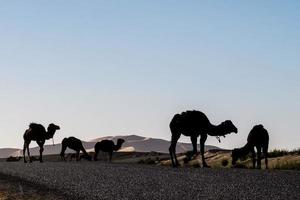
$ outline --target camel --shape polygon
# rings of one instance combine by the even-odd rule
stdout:
[[[74,137],[68,137],[70,138],[65,138],[63,139],[61,145],[62,143],[62,149],[60,155],[62,159],[62,160],[66,161],[65,156],[65,152],[67,148],[69,148],[75,151],[76,151],[76,161],[79,161],[81,159],[80,155],[80,151],[82,151],[84,155],[82,158],[86,158],[87,160],[91,161],[91,157],[86,151],[83,146],[82,141]]]
[[[122,144],[126,141],[123,139],[119,139],[118,138],[116,146],[112,140],[103,140],[99,142],[96,143],[94,147],[95,151],[94,158],[95,161],[97,161],[97,158],[99,151],[107,152],[109,155],[109,162],[111,162],[112,158],[113,151],[117,151],[121,148]]]
[[[261,170],[261,151],[262,149],[264,155],[265,161],[266,169],[268,169],[268,154],[269,136],[268,131],[261,124],[253,127],[248,136],[246,145],[245,146],[241,148],[237,148],[232,151],[232,166],[236,166],[236,162],[239,158],[244,157],[250,152],[252,153],[252,158],[253,168],[255,168],[256,160],[255,146],[257,150],[257,168]]]
[[[26,130],[23,136],[24,142],[23,153],[24,163],[27,163],[25,156],[26,149],[27,149],[28,155],[31,164],[32,160],[30,154],[29,146],[31,142],[32,141],[36,141],[40,148],[40,154],[39,161],[43,163],[42,154],[44,150],[44,148],[43,147],[46,140],[53,138],[54,134],[55,134],[56,130],[60,130],[60,127],[52,123],[48,125],[47,132],[43,125],[34,123],[32,123],[29,125],[29,129]]]
[[[191,141],[193,146],[193,151],[189,157],[191,158],[192,156],[197,154],[197,139],[200,135],[200,149],[202,157],[202,161],[203,167],[210,167],[205,163],[204,152],[204,145],[208,135],[217,137],[224,136],[232,132],[237,133],[238,131],[237,129],[230,120],[227,120],[218,125],[212,125],[206,115],[200,111],[192,110],[194,111],[187,111],[180,114],[176,114],[173,118],[170,123],[170,128],[172,135],[171,140],[171,144],[169,150],[173,168],[179,166],[179,164],[176,155],[176,145],[178,140],[182,134],[191,137]]]

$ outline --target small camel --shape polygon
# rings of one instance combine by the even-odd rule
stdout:
[[[187,111],[180,114],[176,114],[173,118],[170,123],[170,127],[172,135],[170,148],[169,149],[171,159],[173,167],[177,167],[179,164],[176,155],[176,145],[178,140],[182,134],[191,137],[191,141],[193,146],[193,153],[189,156],[190,158],[197,153],[197,139],[200,135],[200,149],[202,157],[202,161],[203,167],[208,167],[205,161],[204,154],[204,145],[208,135],[213,136],[224,136],[232,132],[237,133],[238,131],[237,129],[230,120],[226,120],[219,125],[212,125],[209,120],[204,113],[198,111],[192,110],[194,111]]]
[[[254,147],[256,147],[257,151],[257,168],[261,170],[261,151],[262,149],[264,155],[265,161],[266,169],[268,169],[268,154],[269,136],[268,131],[262,126],[264,125],[257,125],[253,127],[248,136],[246,145],[245,146],[241,148],[237,148],[232,151],[232,166],[235,166],[238,159],[245,156],[250,152],[252,153],[252,156],[253,168],[255,168],[256,160],[256,155]]]
[[[82,141],[77,138],[73,137],[68,137],[70,138],[65,138],[63,139],[61,145],[62,143],[62,149],[60,155],[62,159],[62,160],[66,161],[65,154],[66,149],[69,148],[75,151],[76,151],[76,161],[78,161],[82,158],[86,158],[87,160],[91,161],[91,157],[86,151],[83,146]],[[80,157],[80,151],[82,151],[84,155],[85,156]]]
[[[119,139],[118,138],[116,146],[112,140],[103,140],[99,142],[96,143],[94,147],[95,151],[94,157],[94,161],[97,161],[97,159],[99,151],[107,152],[109,155],[109,162],[111,162],[112,158],[113,151],[117,151],[121,148],[122,144],[126,141],[123,139]]]
[[[52,123],[48,125],[47,132],[43,125],[34,123],[32,123],[29,125],[29,129],[26,130],[23,136],[24,142],[23,153],[24,163],[27,163],[25,156],[26,149],[27,149],[28,155],[30,162],[32,162],[32,158],[30,157],[30,153],[29,146],[31,142],[32,141],[36,141],[40,148],[40,154],[39,161],[43,163],[42,154],[44,150],[44,148],[43,147],[46,140],[53,138],[54,134],[55,134],[56,130],[60,130],[60,127]]]

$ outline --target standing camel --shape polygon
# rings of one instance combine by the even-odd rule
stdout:
[[[23,136],[24,142],[23,153],[24,163],[27,163],[25,156],[26,149],[27,149],[30,162],[32,162],[30,155],[29,144],[30,146],[31,141],[36,141],[40,148],[40,156],[39,158],[40,162],[43,162],[42,155],[44,149],[43,147],[46,140],[53,138],[54,135],[56,131],[60,129],[60,127],[52,123],[48,125],[47,132],[43,125],[34,123],[32,123],[29,125],[29,129],[26,130]]]
[[[79,161],[80,159],[80,151],[82,151],[84,155],[83,157],[87,158],[86,159],[91,161],[91,157],[90,156],[86,151],[83,146],[82,141],[74,137],[68,137],[70,138],[65,138],[63,139],[61,145],[62,143],[62,149],[60,155],[63,161],[64,160],[65,162],[65,152],[67,148],[67,147],[75,151],[76,151],[76,161]]]
[[[179,164],[176,155],[176,145],[178,140],[182,134],[191,137],[191,141],[193,146],[193,151],[191,157],[197,153],[197,139],[200,135],[200,149],[202,157],[202,161],[203,167],[208,167],[205,161],[204,154],[204,145],[208,135],[213,136],[224,136],[232,132],[237,133],[238,131],[237,129],[230,120],[227,120],[218,125],[212,125],[209,120],[204,113],[198,111],[192,110],[194,111],[187,111],[180,114],[176,114],[173,118],[170,123],[170,129],[172,134],[171,143],[169,150],[172,163],[173,167],[177,167]]]
[[[95,161],[97,161],[97,158],[99,151],[107,152],[109,155],[109,162],[111,162],[112,158],[113,151],[117,151],[121,148],[122,144],[126,141],[123,139],[118,139],[117,142],[116,146],[113,141],[109,140],[103,140],[99,142],[96,143],[94,147],[95,151],[94,158]]]
[[[262,126],[264,125],[257,125],[253,127],[248,136],[246,145],[244,147],[235,149],[232,152],[232,165],[235,166],[237,160],[240,158],[246,156],[250,151],[252,155],[253,168],[255,168],[256,161],[256,157],[255,148],[256,146],[257,152],[257,168],[261,169],[261,151],[262,149],[264,155],[265,161],[266,169],[268,169],[268,154],[269,136],[268,131]]]

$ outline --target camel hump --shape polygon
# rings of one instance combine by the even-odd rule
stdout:
[[[187,131],[190,130],[196,130],[201,129],[203,130],[209,127],[210,123],[209,119],[207,117],[203,112],[195,110],[188,110],[184,112],[183,112],[180,114],[175,114],[173,118],[170,123],[170,126],[171,130],[175,130],[178,129]]]
[[[44,126],[40,124],[34,123],[30,123],[29,128],[33,130],[39,131],[46,132],[46,130]]]
[[[261,124],[254,126],[254,129],[264,129],[264,126]]]
[[[186,111],[181,113],[181,114],[184,118],[193,119],[208,119],[204,113],[200,111],[194,110],[188,110]]]
[[[203,112],[195,110],[188,110],[186,111],[185,111],[180,114],[175,114],[173,118],[174,121],[182,120],[186,120],[188,121],[193,120],[191,121],[196,120],[200,120],[198,119],[208,121],[208,118],[207,117]]]
[[[195,110],[188,110],[186,111],[181,113],[182,120],[183,120],[185,124],[191,124],[189,125],[194,124],[192,125],[201,124],[199,123],[203,124],[201,125],[208,124],[210,123],[208,118],[207,117],[203,112]]]

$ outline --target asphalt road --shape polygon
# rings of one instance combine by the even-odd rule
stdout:
[[[113,164],[98,162],[52,162],[25,164],[21,162],[13,163],[0,162],[0,173],[20,178],[34,184],[56,190],[72,199],[126,199],[130,200],[137,199],[203,199],[234,199],[238,200],[247,199],[290,199],[295,200],[300,199],[300,171],[289,171],[237,169],[213,169],[191,168],[181,168],[175,169],[168,167],[151,166],[147,165],[121,164]]]

